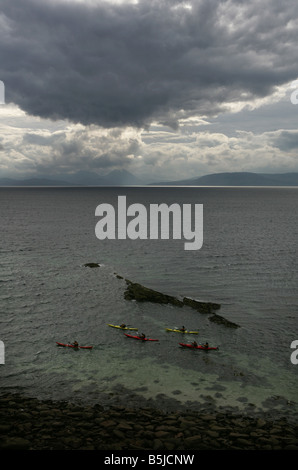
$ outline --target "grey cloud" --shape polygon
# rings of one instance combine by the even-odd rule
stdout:
[[[21,152],[24,157],[22,163],[28,170],[28,165],[38,173],[43,174],[47,173],[52,174],[61,169],[65,172],[70,171],[74,168],[85,170],[91,169],[95,170],[104,170],[112,169],[116,166],[121,167],[130,165],[134,157],[139,154],[141,143],[135,133],[132,136],[127,130],[113,129],[103,130],[93,126],[83,128],[80,126],[74,126],[67,130],[50,133],[43,130],[38,130],[29,132],[25,132],[19,142],[9,141],[10,145],[16,151]]]
[[[183,7],[183,2],[170,0],[140,0],[138,4],[112,5],[106,2],[92,6],[80,3],[27,0],[1,0],[1,24],[5,25],[0,32],[1,78],[6,84],[6,101],[15,103],[30,114],[51,119],[67,119],[71,121],[108,127],[129,125],[145,126],[156,120],[176,128],[179,111],[186,117],[197,114],[212,116],[225,109],[225,103],[269,95],[274,86],[295,79],[297,74],[296,48],[298,31],[290,25],[297,17],[296,0],[287,0],[281,3],[275,0],[245,2],[238,0],[192,1],[192,10]]]
[[[290,131],[282,130],[284,131],[279,131],[276,136],[274,136],[272,144],[276,147],[283,151],[287,152],[293,150],[297,150],[298,148],[298,131],[294,130],[295,131]]]

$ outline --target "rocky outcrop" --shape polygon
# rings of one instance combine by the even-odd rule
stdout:
[[[238,327],[240,326],[235,323],[228,320],[217,314],[214,314],[208,319],[212,322],[222,325],[226,327],[233,328],[240,328]]]
[[[220,309],[220,304],[211,302],[204,302],[185,297],[181,300],[174,296],[168,295],[144,286],[138,283],[134,283],[127,279],[125,279],[127,287],[124,293],[124,298],[127,300],[135,300],[139,302],[150,302],[162,304],[171,304],[178,307],[188,306],[201,313],[209,314],[213,314],[209,320],[227,327],[236,328],[240,326],[214,313],[214,311]]]
[[[183,300],[178,299],[177,297],[162,293],[146,287],[138,283],[134,283],[127,279],[126,280],[127,288],[125,292],[124,296],[126,300],[136,300],[142,302],[146,301],[159,303],[162,304],[171,304],[179,307],[183,307],[184,305],[189,306],[200,312],[205,313],[210,313],[214,310],[219,309],[220,305],[215,303],[203,302],[198,301],[188,298],[184,297]]]
[[[91,263],[87,263],[83,265],[86,267],[94,268],[96,267],[100,267],[100,264],[92,262]]]
[[[211,313],[215,310],[221,309],[220,308],[220,304],[215,303],[198,301],[190,298],[184,297],[183,300],[183,304],[188,306],[196,310],[201,313]]]
[[[163,304],[172,304],[179,307],[183,307],[184,303],[180,300],[173,296],[168,295],[143,286],[140,284],[132,282],[126,279],[127,287],[124,296],[126,300],[135,300],[141,302],[147,302],[145,301]]]

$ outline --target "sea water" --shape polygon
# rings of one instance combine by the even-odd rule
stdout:
[[[41,398],[101,403],[106,406],[117,403],[135,406],[149,405],[164,408],[234,408],[248,412],[276,412],[293,417],[297,411],[298,365],[291,363],[291,343],[298,338],[297,252],[298,228],[297,218],[298,188],[130,187],[44,188],[0,188],[1,241],[0,296],[0,339],[5,349],[5,361],[0,366],[0,392],[17,391]],[[203,204],[203,246],[197,251],[184,251],[182,239],[99,240],[95,233],[96,222],[95,209],[100,204],[116,205],[119,196],[125,196],[129,204]],[[188,297],[203,301],[221,303],[221,309],[217,313],[240,326],[236,330],[210,322],[210,315],[202,314],[190,308],[125,300],[126,279],[179,298]],[[126,337],[123,331],[108,327],[108,323],[114,324],[127,323],[159,342],[141,342]],[[186,350],[179,347],[179,342],[189,343],[195,339],[199,343],[208,342],[219,349],[215,351]],[[93,350],[76,350],[58,347],[56,341],[65,343],[76,340],[83,345],[93,345]],[[198,336],[166,332],[165,328],[182,327],[199,331]],[[97,268],[86,267],[86,263],[99,263]]]

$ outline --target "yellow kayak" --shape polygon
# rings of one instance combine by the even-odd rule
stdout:
[[[120,325],[118,325],[108,324],[108,326],[115,328],[126,330],[131,330],[138,331],[138,328],[128,327],[124,326],[126,327],[124,327]]]
[[[166,331],[171,332],[176,332],[190,334],[198,334],[198,331],[191,331],[178,329],[174,329],[166,328]]]

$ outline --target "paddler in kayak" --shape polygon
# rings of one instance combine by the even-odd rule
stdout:
[[[205,348],[209,348],[209,343],[207,342],[202,346]]]
[[[146,337],[147,336],[143,333],[138,336],[142,339],[145,339]]]
[[[126,323],[125,325],[124,323],[120,325],[121,328],[125,328],[126,327]]]
[[[74,341],[74,343],[72,343],[72,346],[77,348],[78,346],[79,348],[79,345],[77,341]]]
[[[185,332],[185,326],[183,325],[180,329],[180,331]]]
[[[196,341],[193,341],[192,344],[194,347],[197,347],[198,345]]]

